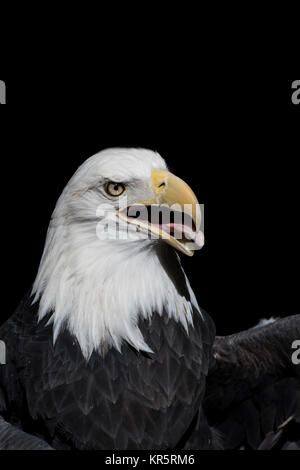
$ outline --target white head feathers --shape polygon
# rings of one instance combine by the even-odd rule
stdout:
[[[150,173],[154,168],[166,169],[166,164],[159,154],[149,150],[139,149],[108,149],[97,154],[85,161],[68,183],[58,201],[49,226],[45,247],[36,279],[33,287],[34,301],[39,301],[39,321],[51,311],[54,333],[54,342],[63,328],[67,328],[77,339],[84,355],[88,359],[94,350],[102,351],[111,346],[121,350],[122,340],[126,340],[138,350],[150,351],[137,325],[140,317],[149,318],[155,310],[159,315],[164,310],[187,328],[192,322],[192,302],[199,309],[186,277],[186,285],[191,297],[191,302],[180,294],[161,263],[158,248],[161,242],[145,239],[133,228],[132,239],[99,239],[99,230],[106,226],[104,216],[99,229],[99,205],[107,203],[114,206],[115,201],[108,200],[101,188],[105,181],[127,182],[129,188],[126,195],[127,200],[141,200],[151,197]],[[117,204],[122,206],[122,196]],[[180,264],[177,254],[168,248],[177,258]],[[118,230],[124,230],[121,223]]]

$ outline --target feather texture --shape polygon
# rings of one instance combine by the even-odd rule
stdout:
[[[38,305],[31,305],[31,298],[27,297],[12,318],[0,330],[0,335],[7,345],[7,365],[1,369],[0,383],[6,399],[7,411],[2,411],[10,421],[18,420],[24,430],[42,436],[48,443],[56,448],[99,449],[163,449],[177,447],[196,416],[201,415],[203,430],[201,437],[203,447],[210,448],[211,433],[201,411],[201,404],[205,389],[205,377],[208,372],[214,332],[213,323],[206,314],[204,322],[197,309],[193,311],[193,323],[187,331],[180,323],[165,314],[161,316],[153,312],[151,319],[141,319],[138,326],[153,353],[147,354],[139,352],[127,343],[123,344],[121,352],[112,347],[103,357],[94,352],[87,362],[75,337],[66,330],[60,334],[54,347],[52,339],[52,325],[46,326],[46,318],[38,324],[36,316]]]
[[[270,322],[263,326],[233,335],[225,337],[217,337],[214,346],[215,365],[211,369],[208,379],[206,396],[204,405],[210,424],[217,428],[223,436],[223,444],[225,448],[239,448],[242,444],[254,449],[264,449],[271,448],[287,440],[292,421],[300,423],[300,366],[292,363],[292,345],[295,340],[300,337],[300,315]],[[295,424],[297,437],[300,438],[300,426]]]

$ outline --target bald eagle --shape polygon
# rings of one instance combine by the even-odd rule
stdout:
[[[190,284],[182,268],[178,252],[192,256],[195,250],[202,247],[201,214],[195,194],[185,182],[168,171],[165,161],[158,153],[149,150],[116,148],[102,151],[85,161],[68,183],[58,201],[49,225],[43,256],[33,285],[13,315],[0,329],[0,340],[6,345],[6,363],[0,366],[0,448],[13,449],[219,449],[296,447],[299,440],[300,404],[300,366],[292,361],[292,344],[300,338],[300,315],[278,320],[229,337],[216,337],[213,320],[198,304]],[[168,219],[162,216],[162,210],[167,211]],[[155,216],[155,208],[159,208],[160,216]]]

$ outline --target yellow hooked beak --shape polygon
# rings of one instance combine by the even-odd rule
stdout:
[[[166,170],[159,170],[157,169],[152,171],[151,176],[154,198],[150,200],[140,201],[133,206],[155,206],[163,209],[168,208],[170,213],[172,212],[182,217],[183,222],[180,224],[164,224],[152,223],[148,220],[137,218],[132,218],[125,214],[124,210],[119,212],[119,217],[125,220],[153,233],[163,239],[168,243],[185,254],[193,256],[194,250],[202,248],[204,241],[203,234],[200,230],[201,218],[201,212],[199,203],[192,189],[181,179]]]

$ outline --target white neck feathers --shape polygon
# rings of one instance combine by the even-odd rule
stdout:
[[[152,313],[165,314],[179,322],[187,329],[192,323],[192,303],[200,311],[188,281],[182,270],[178,256],[169,246],[138,241],[105,240],[101,241],[93,235],[94,231],[86,224],[79,232],[61,223],[54,217],[49,228],[44,252],[36,280],[33,287],[34,301],[40,300],[39,309],[39,321],[52,311],[51,322],[53,322],[54,342],[62,329],[66,328],[77,338],[84,356],[88,359],[94,350],[102,352],[111,346],[121,350],[122,341],[125,340],[138,350],[152,352],[144,341],[138,326],[138,318],[151,318]],[[189,295],[185,297],[179,293],[174,281],[169,276],[161,261],[160,250],[166,250],[167,257],[172,257],[172,264],[176,263],[186,283],[186,289]]]

